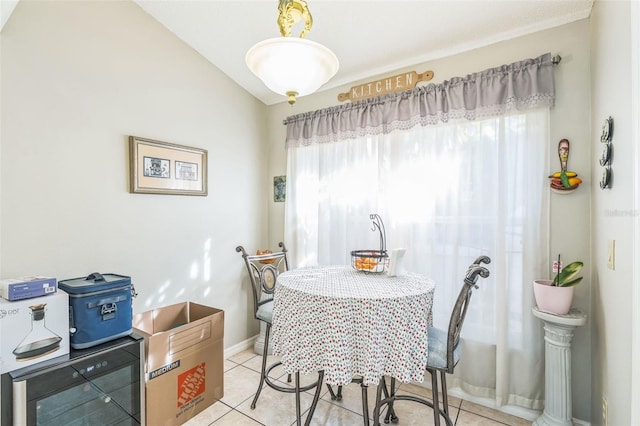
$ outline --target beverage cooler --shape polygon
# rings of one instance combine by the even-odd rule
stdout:
[[[49,425],[53,426],[68,425],[114,425],[123,426],[144,424],[144,341],[140,336],[134,334],[86,349],[76,350],[72,349],[69,354],[3,374],[1,378],[1,412],[2,426]]]

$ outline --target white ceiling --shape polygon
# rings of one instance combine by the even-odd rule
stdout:
[[[314,24],[307,38],[325,45],[337,55],[341,65],[337,75],[319,90],[325,90],[382,74],[389,75],[395,70],[589,17],[594,0],[450,0],[376,1],[354,0],[345,1],[325,0],[307,0]],[[264,39],[279,36],[277,22],[277,0],[133,0],[144,10],[257,98],[268,105],[286,101],[285,97],[271,92],[245,65],[245,54],[251,46]],[[4,12],[0,17],[0,25],[9,18]],[[1,0],[2,3],[16,3],[18,0]]]
[[[19,0],[0,0],[0,32],[11,15],[17,4]]]

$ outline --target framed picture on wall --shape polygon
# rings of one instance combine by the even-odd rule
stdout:
[[[285,194],[286,188],[286,176],[274,176],[274,202],[284,202],[285,200],[286,192]]]
[[[132,136],[129,139],[130,165],[130,192],[136,193],[184,195],[190,195],[207,196],[207,150]]]

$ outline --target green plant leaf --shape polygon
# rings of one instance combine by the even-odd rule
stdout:
[[[559,286],[567,286],[567,283],[575,277],[581,270],[583,266],[583,262],[573,262],[568,265],[562,268],[562,270],[559,275],[557,282]],[[578,281],[571,285],[578,284],[579,280]]]
[[[561,284],[560,286],[563,287],[569,287],[577,285],[583,278],[584,277],[579,277],[575,279]]]

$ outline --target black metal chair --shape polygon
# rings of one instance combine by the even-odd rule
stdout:
[[[280,392],[296,393],[296,412],[299,426],[301,422],[300,392],[305,392],[316,387],[313,401],[305,424],[309,424],[318,401],[325,371],[320,371],[316,382],[303,386],[299,385],[299,372],[295,373],[296,378],[294,387],[285,387],[275,383],[269,376],[270,371],[282,364],[278,361],[267,367],[267,359],[269,348],[269,338],[272,325],[274,303],[273,299],[278,275],[289,269],[286,247],[283,242],[279,242],[280,252],[250,255],[246,252],[243,246],[237,246],[236,251],[242,254],[251,282],[254,306],[254,317],[265,323],[266,327],[260,380],[257,391],[251,405],[251,409],[255,409],[256,404],[264,384]],[[287,381],[291,383],[291,377],[289,373]]]
[[[389,391],[383,377],[377,389],[376,404],[374,411],[374,425],[379,425],[381,407],[386,404],[388,408],[384,421],[386,424],[391,420],[394,424],[398,421],[393,408],[394,401],[401,400],[414,401],[428,406],[433,409],[435,426],[440,426],[440,415],[444,418],[447,426],[453,426],[449,413],[446,378],[446,374],[453,374],[455,368],[461,357],[460,335],[473,290],[479,288],[476,284],[478,277],[486,278],[490,275],[489,270],[482,266],[482,263],[489,264],[491,260],[486,256],[480,256],[469,267],[464,278],[464,282],[453,309],[447,331],[432,327],[428,328],[428,356],[426,370],[430,373],[432,381],[432,401],[409,395],[396,395],[395,390],[395,378],[391,378]],[[443,407],[440,411],[439,399],[438,380],[441,386]],[[385,398],[381,399],[384,391]],[[440,372],[440,380],[437,379]]]

